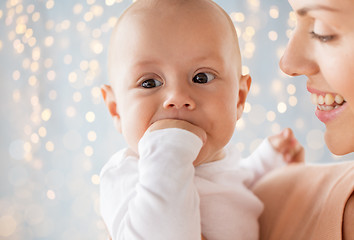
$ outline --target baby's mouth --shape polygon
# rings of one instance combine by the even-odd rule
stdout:
[[[313,104],[317,106],[318,110],[325,111],[330,111],[337,108],[341,107],[342,105],[346,103],[345,99],[340,95],[339,94],[335,94],[327,93],[325,95],[315,94],[317,93],[312,93],[311,96],[311,100]]]

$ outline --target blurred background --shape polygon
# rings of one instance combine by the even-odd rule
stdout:
[[[100,85],[107,83],[107,49],[111,30],[120,14],[133,1],[127,0],[0,0],[0,102],[1,106],[0,183],[0,239],[24,240],[45,239],[55,240],[106,239],[105,227],[99,216],[99,174],[102,167],[114,152],[125,146],[124,140],[115,130],[100,94]],[[243,59],[243,72],[252,74],[253,83],[243,117],[237,125],[237,131],[232,139],[244,157],[254,150],[264,137],[278,132],[285,127],[291,127],[306,150],[306,161],[310,163],[329,163],[353,159],[353,155],[342,157],[333,156],[327,149],[323,140],[324,127],[314,115],[314,108],[306,91],[305,77],[290,78],[280,72],[278,63],[295,23],[295,17],[286,1],[270,0],[216,0],[230,15],[238,32]]]

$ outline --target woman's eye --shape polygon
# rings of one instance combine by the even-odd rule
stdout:
[[[146,88],[153,88],[158,87],[162,85],[162,82],[159,81],[154,79],[146,79],[148,80],[144,80],[141,84],[141,87]]]
[[[311,32],[310,33],[312,37],[313,38],[317,39],[321,42],[327,42],[332,41],[335,37],[335,35],[322,35],[318,34],[313,31]]]
[[[215,76],[213,74],[209,73],[200,73],[196,74],[193,78],[193,81],[194,83],[203,84],[207,83],[213,80],[214,78],[215,80]]]

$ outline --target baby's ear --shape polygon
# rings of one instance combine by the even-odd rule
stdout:
[[[111,86],[107,85],[102,85],[101,88],[101,92],[105,103],[113,119],[115,127],[116,127],[119,132],[121,132],[121,128],[120,117],[118,113],[117,108],[116,98],[112,89]]]
[[[252,80],[249,74],[245,75],[242,75],[239,82],[238,103],[237,101],[237,120],[241,118],[246,100],[247,96],[249,92]]]

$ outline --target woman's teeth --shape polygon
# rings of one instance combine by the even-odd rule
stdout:
[[[336,94],[334,97],[333,95],[328,93],[324,96],[322,95],[318,95],[314,93],[312,93],[311,96],[312,103],[317,106],[318,109],[324,111],[329,111],[339,107],[340,106],[345,102],[344,98],[340,95]]]

